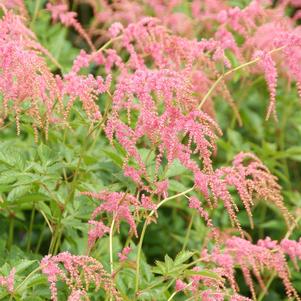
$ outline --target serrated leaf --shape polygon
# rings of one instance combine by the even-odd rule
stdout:
[[[25,270],[29,268],[29,267],[35,263],[37,263],[37,261],[35,260],[22,260],[20,263],[15,266],[16,270],[16,273],[20,273]]]
[[[174,264],[173,260],[166,254],[164,258],[165,260],[165,266],[167,271],[169,271],[173,268]]]
[[[181,251],[176,257],[174,263],[176,264],[174,265],[178,265],[181,264],[185,262],[194,255],[194,252],[188,251]]]
[[[22,185],[24,186],[18,186],[12,189],[9,193],[6,200],[10,202],[15,201],[26,194],[30,191],[30,186],[26,185]]]
[[[222,278],[217,274],[209,270],[203,270],[199,271],[191,270],[186,270],[184,273],[184,274],[186,277],[193,276],[197,275],[217,280],[222,280]]]
[[[117,165],[117,166],[122,167],[123,163],[123,159],[120,156],[113,152],[105,150],[102,151]]]

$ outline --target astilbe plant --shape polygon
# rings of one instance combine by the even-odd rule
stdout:
[[[270,99],[266,119],[273,115],[277,122],[277,86],[280,76],[289,82],[294,81],[300,94],[301,80],[300,57],[301,35],[294,18],[286,17],[285,10],[295,1],[282,1],[273,8],[270,1],[253,0],[244,8],[232,7],[225,1],[192,1],[189,10],[195,21],[185,14],[177,11],[180,1],[92,1],[86,1],[92,7],[93,21],[85,28],[80,24],[77,12],[69,10],[68,1],[54,1],[46,4],[46,10],[54,21],[73,28],[90,49],[81,50],[75,58],[70,70],[63,74],[60,65],[26,25],[27,16],[24,4],[18,1],[1,1],[3,13],[0,23],[0,64],[1,122],[5,123],[10,114],[14,115],[19,135],[21,120],[30,117],[37,141],[38,129],[44,129],[47,135],[50,122],[68,125],[72,110],[80,102],[90,124],[88,139],[98,127],[104,131],[101,147],[113,150],[110,154],[119,164],[127,182],[116,189],[103,188],[99,193],[93,192],[90,185],[79,185],[82,162],[94,160],[83,156],[87,142],[83,143],[77,166],[71,163],[72,176],[68,176],[65,168],[68,155],[64,158],[62,174],[49,198],[56,201],[48,208],[42,194],[43,205],[34,205],[41,213],[53,235],[50,245],[50,254],[42,258],[38,268],[48,278],[51,300],[59,300],[58,286],[65,282],[69,301],[87,300],[101,288],[109,300],[155,300],[158,296],[145,299],[145,277],[150,287],[167,284],[159,297],[169,301],[179,294],[185,294],[192,300],[219,300],[246,301],[252,299],[240,295],[240,285],[235,272],[239,267],[253,300],[257,299],[258,290],[254,283],[255,279],[263,293],[268,287],[262,274],[267,270],[282,279],[287,297],[301,300],[291,280],[287,255],[296,267],[301,256],[301,243],[286,237],[279,242],[266,237],[253,244],[243,228],[238,214],[243,206],[249,219],[250,228],[255,228],[252,210],[259,200],[281,212],[288,227],[294,226],[294,218],[285,206],[278,181],[258,157],[251,153],[239,152],[230,165],[216,166],[215,161],[218,141],[223,134],[214,110],[216,97],[229,103],[238,124],[243,125],[239,110],[232,96],[229,78],[235,72],[248,67],[250,75],[264,74]],[[158,263],[154,272],[163,275],[151,283],[148,269],[142,255],[145,232],[151,222],[160,219],[159,208],[172,200],[180,201],[183,196],[188,199],[189,212],[196,211],[213,234],[214,239],[200,250],[185,253],[186,241],[181,253],[173,260],[167,256],[164,264]],[[87,250],[85,255],[76,255],[64,250],[69,243],[59,245],[69,218],[77,206],[75,190],[91,192],[80,192],[82,201],[92,197],[100,202],[81,219],[87,224],[79,228],[87,239],[87,248],[80,247],[77,251]],[[177,162],[187,173],[191,186],[175,195],[171,195],[170,182],[176,179],[167,172]],[[237,229],[241,237],[223,235],[211,210],[219,208],[219,203],[223,204],[232,226]],[[14,288],[15,267],[8,276],[0,276],[0,285],[5,288],[12,298],[20,292],[32,275],[28,276]],[[114,248],[114,235],[121,233],[122,222],[126,222],[129,228],[128,237],[123,247]],[[98,259],[101,246],[107,249],[110,259],[110,274]],[[135,274],[127,284],[121,284],[128,269]],[[47,57],[58,68],[55,76],[47,66]],[[63,197],[55,198],[63,181],[65,185]],[[35,192],[40,184],[37,180],[33,196],[39,199],[40,194]],[[43,186],[43,192],[52,190],[52,184]],[[120,292],[127,285],[129,289],[121,296]],[[103,110],[103,99],[110,105]],[[140,233],[139,222],[144,225]],[[39,169],[40,176],[45,170]],[[87,174],[96,170],[88,169]]]
[[[41,264],[42,271],[47,277],[50,284],[51,294],[51,299],[54,301],[58,300],[56,283],[60,280],[66,283],[71,292],[68,300],[72,301],[79,300],[83,295],[89,301],[87,291],[91,285],[95,285],[96,290],[101,286],[109,295],[114,296],[115,300],[122,300],[114,287],[111,276],[106,272],[101,263],[91,257],[85,256],[79,256],[73,255],[68,252],[63,252],[55,256],[48,255],[42,259]]]
[[[53,117],[55,102],[59,103],[59,107],[62,111],[62,102],[53,75],[48,68],[42,53],[47,52],[36,40],[34,35],[23,23],[20,17],[7,11],[0,22],[0,35],[1,43],[0,66],[1,70],[0,89],[2,96],[2,103],[1,114],[2,122],[7,117],[10,112],[14,113],[17,125],[17,133],[20,134],[20,120],[21,114],[30,116],[33,121],[33,126],[36,133],[38,127],[45,128],[47,134],[49,121]],[[41,111],[41,104],[43,108]]]
[[[264,281],[261,274],[264,269],[274,270],[283,282],[288,296],[301,300],[289,279],[289,269],[285,257],[286,254],[295,260],[296,258],[300,258],[300,243],[286,239],[283,240],[279,243],[268,238],[264,240],[259,240],[257,244],[253,244],[249,241],[238,237],[229,237],[218,246],[209,251],[205,249],[202,252],[200,260],[206,264],[210,264],[215,266],[215,270],[223,277],[225,277],[233,289],[234,295],[231,300],[251,300],[237,295],[239,289],[235,280],[235,270],[238,266],[242,271],[245,282],[249,287],[252,294],[252,297],[255,301],[256,297],[252,273],[264,291],[266,289]],[[196,275],[186,280],[190,281],[188,284],[179,279],[176,286],[176,291],[189,290],[198,296],[202,296],[206,300],[215,300],[209,298],[217,298],[217,300],[224,300],[225,294],[221,289],[224,284],[206,278],[206,277]],[[206,290],[200,289],[201,283],[209,288]]]
[[[70,111],[75,101],[81,101],[89,119],[93,122],[101,120],[101,114],[96,104],[99,94],[109,91],[111,79],[109,74],[105,82],[101,76],[94,77],[92,74],[86,75],[78,74],[82,68],[87,67],[92,59],[87,55],[89,59],[85,59],[85,51],[80,53],[69,73],[62,76],[58,75],[54,76],[49,69],[46,63],[46,56],[60,67],[49,51],[42,46],[37,40],[33,32],[26,27],[22,18],[6,10],[1,20],[1,28],[0,32],[1,46],[0,64],[1,69],[0,90],[2,95],[1,118],[1,124],[3,125],[7,117],[12,114],[16,121],[17,129],[17,133],[20,134],[21,117],[29,116],[35,133],[35,140],[38,141],[38,129],[44,129],[47,139],[49,123],[66,123]],[[92,58],[98,63],[97,52]]]
[[[107,232],[107,228],[100,222],[95,222],[98,215],[105,212],[108,213],[114,217],[115,223],[118,230],[121,220],[125,220],[129,225],[134,234],[138,236],[136,227],[135,220],[131,211],[131,207],[135,210],[139,209],[140,204],[138,200],[133,196],[129,194],[125,193],[109,192],[104,191],[99,193],[81,193],[103,201],[103,203],[96,208],[93,212],[89,223],[94,224],[96,229],[97,227],[100,231],[98,236],[101,237]],[[93,230],[89,232],[89,236],[91,241],[95,241],[95,235]]]

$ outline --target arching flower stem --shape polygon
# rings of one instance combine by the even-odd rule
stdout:
[[[201,109],[209,97],[221,81],[226,77],[236,71],[244,68],[253,64],[257,63],[261,58],[258,57],[254,59],[229,70],[218,77],[217,79],[212,85],[206,94],[203,98],[201,102],[198,107],[198,109]],[[268,54],[272,54],[279,51],[283,50],[286,46],[287,45],[280,47],[267,52]]]
[[[156,210],[152,210],[147,217],[144,222],[143,228],[140,237],[138,245],[137,257],[136,266],[136,279],[135,286],[136,298],[139,288],[139,281],[140,265],[140,261],[142,249],[143,241],[145,235],[146,229],[149,223],[150,219],[155,213],[159,208],[167,202],[171,200],[184,195],[194,190],[194,186],[182,192],[172,196],[164,199],[157,205]]]

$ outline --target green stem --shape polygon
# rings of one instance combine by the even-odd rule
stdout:
[[[39,266],[26,276],[26,277],[14,290],[14,294],[18,291],[31,276],[37,272],[41,270],[41,267]]]
[[[35,253],[38,253],[40,249],[41,244],[43,240],[44,234],[45,233],[46,221],[44,221],[38,241],[35,249]]]
[[[167,301],[171,301],[173,298],[179,291],[174,291],[176,292],[172,292],[174,293],[169,297]],[[184,289],[186,289],[190,286],[191,286],[193,282],[190,282],[190,283],[186,285]]]
[[[124,35],[119,35],[121,36],[118,36],[109,40],[109,41],[104,44],[101,48],[96,51],[99,52],[100,52],[106,49],[109,45],[115,41],[120,40],[123,36]]]
[[[62,227],[58,233],[58,236],[56,241],[55,243],[54,252],[53,250],[53,255],[56,255],[58,252],[62,236],[63,231]]]
[[[150,219],[159,208],[167,202],[171,200],[184,195],[190,192],[194,189],[194,186],[185,191],[172,196],[164,199],[156,206],[156,210],[152,210],[145,220],[142,231],[140,237],[139,241],[137,254],[136,269],[136,275],[135,286],[136,298],[139,288],[139,281],[140,265],[140,261],[142,249],[143,241],[148,223],[149,223]]]
[[[35,22],[35,21],[37,17],[40,6],[40,4],[41,0],[36,0],[34,11],[33,17],[30,25],[32,27]]]
[[[203,98],[201,102],[198,107],[198,109],[201,109],[204,104],[221,81],[226,77],[236,71],[248,66],[256,63],[260,61],[260,59],[259,57],[250,61],[240,65],[234,68],[229,70],[218,77],[218,78],[212,85],[206,94]],[[283,46],[278,48],[277,48],[270,51],[267,53],[271,54],[275,52],[277,52],[285,48],[287,46]]]
[[[60,229],[59,224],[57,224],[54,230],[54,233],[53,233],[49,249],[49,254],[53,254],[57,241],[57,240],[59,233]]]
[[[81,148],[77,164],[74,172],[69,194],[67,198],[66,199],[64,206],[66,207],[69,202],[71,202],[74,197],[74,195],[79,175],[79,172],[83,157],[87,147],[89,139],[88,139],[91,135],[98,127],[103,122],[99,122],[93,129],[89,131],[87,136]],[[53,237],[50,245],[49,252],[52,254],[57,252],[58,251],[61,240],[62,234],[61,221],[62,217],[62,213],[61,212],[58,222],[54,231]]]
[[[188,227],[186,233],[182,249],[183,252],[186,249],[188,242],[192,227],[193,221],[196,211],[194,210],[191,216]]]
[[[30,251],[32,235],[34,221],[35,215],[35,204],[33,204],[32,212],[31,213],[29,229],[28,234],[26,250],[28,252]]]
[[[116,217],[114,216],[111,224],[109,236],[109,246],[110,262],[110,266],[111,274],[113,275],[114,270],[113,261],[113,234],[114,230],[115,220]]]
[[[277,274],[276,272],[273,272],[268,281],[264,289],[263,290],[260,294],[257,300],[258,301],[262,301],[262,300],[267,292],[268,290],[268,289],[273,281]]]

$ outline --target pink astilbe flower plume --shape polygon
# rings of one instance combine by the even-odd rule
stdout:
[[[85,292],[81,290],[74,290],[74,292],[73,290],[69,296],[67,301],[74,301],[89,300],[88,296],[87,296],[86,292]]]
[[[126,261],[128,258],[129,253],[132,251],[131,247],[126,247],[121,251],[123,252],[119,252],[118,255],[120,262]]]
[[[270,94],[270,102],[267,113],[266,118],[266,119],[270,119],[269,118],[272,113],[276,121],[277,120],[275,104],[276,104],[276,97],[277,75],[277,71],[275,63],[273,59],[272,58],[271,54],[263,51],[256,51],[254,55],[255,59],[256,57],[260,58],[259,63],[260,67],[263,69],[264,73],[268,86]]]
[[[298,241],[296,241],[287,239],[283,239],[280,243],[280,247],[283,252],[288,255],[293,262],[296,268],[297,267],[299,269],[297,264],[297,260],[301,260],[301,239],[300,237]]]
[[[216,247],[212,252],[210,257],[206,259],[209,262],[213,262],[222,268],[222,273],[229,281],[233,290],[237,292],[237,286],[234,278],[235,272],[235,268],[239,267],[242,271],[246,283],[249,287],[253,299],[256,300],[256,296],[252,274],[254,275],[262,289],[265,289],[265,284],[261,276],[262,270],[265,269],[276,272],[283,282],[288,297],[300,300],[300,298],[290,281],[290,275],[288,266],[284,256],[286,250],[281,248],[282,243],[274,248],[274,244],[271,250],[271,241],[259,241],[258,244],[253,244],[249,241],[238,237],[227,238],[224,244],[224,247]]]
[[[110,228],[104,225],[101,221],[89,220],[88,222],[91,227],[88,233],[88,244],[90,248],[94,245],[96,240],[102,237],[107,233],[109,233],[110,229]]]
[[[236,215],[239,209],[232,196],[229,191],[229,187],[234,187],[238,194],[249,217],[251,226],[253,227],[253,222],[251,209],[254,205],[254,199],[259,199],[271,203],[279,209],[283,215],[287,224],[290,225],[294,220],[292,216],[288,211],[284,205],[283,199],[281,195],[281,188],[277,182],[277,178],[271,174],[267,168],[263,164],[256,156],[250,153],[240,153],[234,158],[232,167],[222,167],[209,174],[199,172],[195,174],[195,183],[196,187],[203,195],[208,202],[210,207],[217,207],[219,199],[222,201],[229,215],[232,225],[238,228],[242,236],[244,236],[240,223]],[[197,209],[206,222],[211,224],[210,220],[198,200],[194,198],[190,198],[190,207]]]
[[[54,5],[50,3],[47,3],[47,10],[51,13],[53,21],[58,21],[58,20],[63,24],[68,27],[73,27],[79,34],[88,44],[93,51],[95,51],[95,48],[90,38],[84,29],[81,25],[76,18],[78,13],[74,12],[68,11],[68,7],[64,4],[60,4]]]
[[[136,211],[139,209],[140,203],[137,198],[127,193],[110,192],[104,191],[99,193],[86,192],[82,192],[82,194],[92,197],[101,201],[104,201],[93,211],[90,223],[96,224],[94,222],[98,215],[105,212],[113,215],[117,229],[119,229],[120,223],[123,220],[129,224],[130,228],[137,237],[137,232],[135,220],[132,211]],[[105,233],[107,228],[100,224],[99,223],[97,227],[101,225],[99,229],[101,233]],[[94,235],[91,234],[91,243],[94,239]]]
[[[87,293],[91,285],[95,285],[96,289],[103,288],[109,296],[114,297],[115,300],[121,301],[119,294],[115,288],[111,277],[104,269],[101,263],[89,256],[79,256],[73,255],[68,252],[64,252],[54,256],[48,255],[43,258],[40,265],[41,265],[42,271],[47,277],[50,284],[51,296],[51,300],[56,301],[58,300],[56,283],[59,281],[63,281],[69,288],[71,293],[68,300],[79,300],[83,295],[88,301],[89,299]]]
[[[10,272],[8,276],[0,276],[0,286],[5,287],[8,291],[8,292],[12,293],[14,289],[14,279],[16,271],[16,270],[14,267]]]
[[[107,136],[112,143],[115,137],[128,154],[125,160],[125,171],[136,183],[141,184],[139,177],[144,178],[151,181],[147,173],[145,164],[142,159],[138,151],[137,145],[141,140],[146,139],[154,147],[158,150],[158,154],[156,158],[156,174],[163,158],[165,155],[169,165],[177,159],[187,168],[195,172],[199,171],[198,164],[192,159],[193,155],[198,155],[203,164],[204,169],[208,170],[212,169],[210,156],[215,149],[215,143],[221,131],[216,123],[206,114],[201,111],[194,110],[184,114],[181,109],[189,99],[189,83],[184,74],[170,70],[164,69],[159,71],[144,70],[140,70],[131,75],[126,75],[119,83],[113,97],[113,103],[112,114],[107,123],[106,128],[106,132]],[[138,112],[138,118],[134,125],[131,122],[131,116],[134,112]],[[133,170],[133,165],[129,170],[130,160],[140,167]],[[162,113],[157,112],[162,104],[164,109]],[[123,113],[127,112],[127,119],[123,121]],[[187,136],[187,143],[183,140]],[[156,178],[152,181],[157,182]]]
[[[301,237],[298,241],[292,240],[285,238],[279,242],[275,240],[271,240],[271,238],[269,237],[265,237],[267,238],[258,241],[256,245],[262,246],[269,249],[274,250],[282,251],[284,254],[288,255],[291,261],[293,262],[296,269],[299,270],[299,268],[297,262],[299,260],[301,260]]]
[[[41,53],[47,54],[47,51],[37,42],[33,33],[24,25],[19,17],[8,12],[4,15],[0,21],[0,66],[1,70],[0,87],[0,92],[3,97],[1,112],[2,118],[6,118],[10,114],[14,114],[16,121],[18,135],[20,132],[20,123],[21,113],[30,117],[35,131],[35,136],[37,140],[37,128],[45,128],[46,135],[48,131],[48,125],[52,118],[56,102],[58,102],[57,110],[60,112],[63,106],[57,86],[54,77],[48,68],[44,59]]]
[[[15,12],[16,11],[25,18],[28,18],[28,13],[26,7],[26,6],[23,0],[1,0],[0,3],[0,4],[4,5],[5,8],[11,10],[12,8]]]
[[[80,74],[81,69],[89,67],[91,63],[99,63],[99,55],[96,53],[88,54],[82,49],[79,54],[75,59],[72,67],[69,73],[65,74],[62,78],[59,76],[56,77],[57,83],[60,90],[61,96],[68,99],[66,110],[64,113],[66,119],[75,101],[78,100],[81,102],[84,109],[89,119],[93,121],[97,121],[101,119],[101,114],[97,102],[99,95],[108,92],[111,84],[111,75],[109,73],[105,81],[101,76],[94,76],[91,74],[86,75]],[[104,58],[101,58],[101,64]]]
[[[225,282],[223,277],[225,277],[224,272],[221,268],[210,268],[210,271],[221,277],[207,277],[201,273],[203,268],[196,266],[191,270],[196,274],[189,278],[189,283],[187,284],[183,281],[181,279],[177,279],[175,287],[176,292],[184,291],[190,291],[195,298],[201,298],[201,300],[212,301],[220,300],[221,301],[227,300],[238,301],[251,301],[251,299],[240,295],[234,289],[234,293],[229,291],[225,286]],[[198,276],[198,271],[200,273]]]
[[[191,208],[196,209],[200,216],[205,220],[207,227],[211,230],[212,230],[214,236],[217,240],[218,234],[214,226],[212,220],[209,216],[208,212],[203,208],[201,202],[195,197],[190,197],[189,200],[189,208]]]
[[[236,169],[239,173],[245,177],[245,183],[247,188],[250,195],[254,195],[256,199],[261,199],[271,203],[279,209],[283,215],[288,226],[294,223],[294,219],[287,209],[284,204],[283,198],[281,194],[281,187],[277,181],[277,177],[271,174],[267,167],[252,153],[240,153],[234,158],[233,163],[234,169]],[[239,192],[242,197],[241,193]]]
[[[113,38],[117,37],[120,33],[122,33],[124,29],[123,25],[119,22],[114,22],[116,23],[113,23],[110,27],[108,31],[109,31],[111,37]]]

